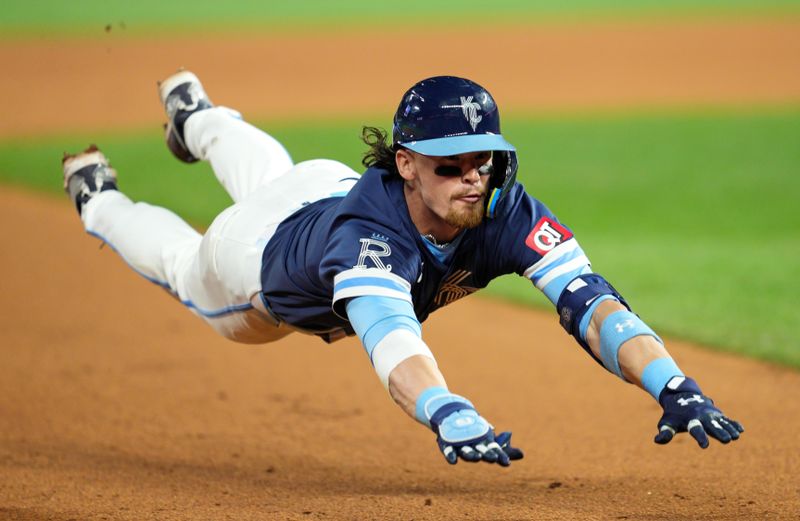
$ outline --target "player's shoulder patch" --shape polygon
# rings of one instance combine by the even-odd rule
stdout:
[[[544,216],[540,218],[526,238],[525,241],[526,246],[543,256],[547,254],[557,246],[573,237],[572,232],[552,218]]]

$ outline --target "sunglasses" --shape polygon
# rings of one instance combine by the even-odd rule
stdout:
[[[448,177],[461,177],[463,174],[461,167],[453,165],[440,165],[435,168],[434,172],[437,176]],[[491,175],[494,169],[491,161],[485,164],[478,169],[479,175]]]

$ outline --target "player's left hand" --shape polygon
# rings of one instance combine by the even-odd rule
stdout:
[[[733,440],[737,440],[744,429],[740,423],[728,418],[716,407],[711,399],[704,395],[695,381],[690,378],[680,377],[673,377],[660,393],[659,400],[664,412],[658,424],[659,431],[654,440],[657,444],[668,444],[676,433],[688,431],[702,449],[709,446],[708,434],[725,445]]]
[[[477,413],[474,408],[461,403],[461,408],[454,411],[451,403],[450,407],[444,406],[432,416],[430,420],[431,426],[437,434],[437,443],[446,460],[451,464],[456,464],[459,458],[471,462],[484,461],[488,463],[496,463],[502,466],[509,466],[511,461],[524,458],[522,451],[510,445],[511,433],[507,431],[495,436],[492,425]]]

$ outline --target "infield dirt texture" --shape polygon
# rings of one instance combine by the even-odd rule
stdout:
[[[471,296],[440,311],[425,323],[425,334],[452,389],[471,398],[500,430],[510,429],[527,458],[508,469],[462,463],[450,468],[437,452],[433,435],[404,416],[383,391],[358,343],[352,339],[329,346],[300,334],[261,348],[225,342],[162,291],[134,274],[111,250],[85,234],[69,201],[5,187],[0,189],[0,287],[0,520],[266,519],[316,520],[718,519],[797,519],[800,514],[800,375],[796,371],[704,350],[667,338],[678,364],[748,430],[738,443],[701,450],[684,435],[663,448],[652,443],[661,409],[650,397],[599,369],[559,327],[555,316]],[[31,136],[69,131],[93,132],[130,127],[158,129],[162,118],[154,83],[182,64],[198,72],[214,101],[234,105],[253,120],[385,112],[387,123],[401,90],[423,76],[446,72],[474,77],[493,91],[504,112],[659,106],[796,103],[800,98],[800,22],[727,20],[722,22],[600,23],[480,32],[483,43],[464,52],[461,32],[384,34],[215,37],[211,39],[127,39],[117,30],[70,42],[7,42],[0,45],[1,136]],[[60,157],[53,157],[53,183],[60,183]],[[119,171],[122,182],[137,172]]]

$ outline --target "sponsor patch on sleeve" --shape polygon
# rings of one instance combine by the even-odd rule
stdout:
[[[573,237],[573,234],[563,226],[553,219],[549,217],[542,217],[536,224],[525,240],[525,245],[543,256],[560,244]]]

